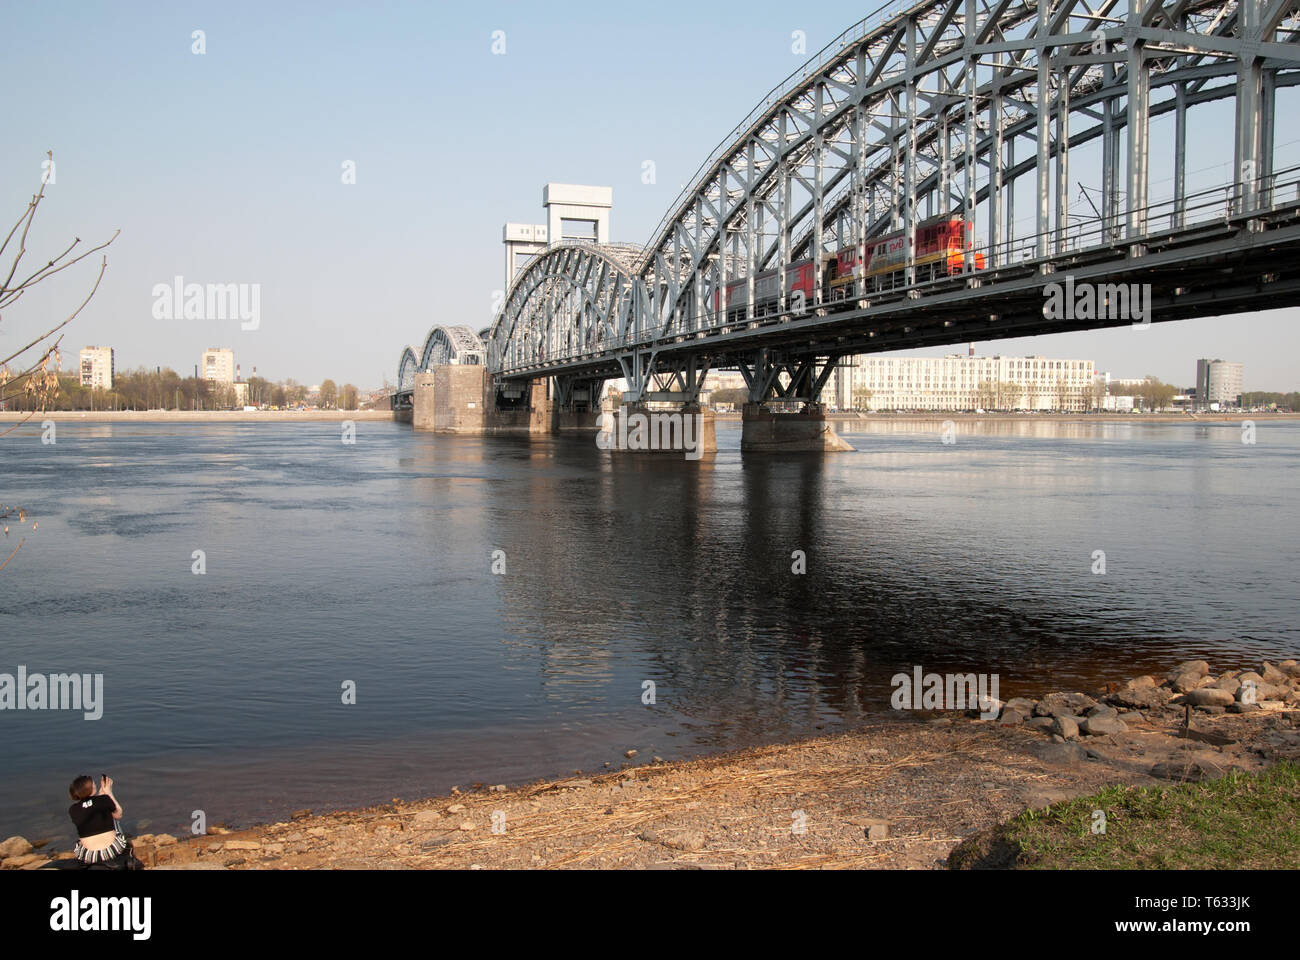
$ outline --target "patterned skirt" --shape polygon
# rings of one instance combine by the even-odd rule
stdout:
[[[75,858],[85,864],[93,864],[111,861],[126,851],[127,847],[127,841],[118,822],[114,822],[115,836],[111,844],[103,849],[89,850],[84,847],[79,837],[73,852]]]

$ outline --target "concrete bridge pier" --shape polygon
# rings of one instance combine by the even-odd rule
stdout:
[[[836,452],[853,451],[853,447],[838,435],[822,404],[808,402],[799,412],[780,412],[772,410],[765,403],[746,403],[743,409],[741,447],[742,452]]]
[[[645,403],[625,404],[603,414],[596,442],[600,448],[617,454],[645,454],[675,456],[690,460],[710,459],[717,451],[715,418],[712,410],[702,408],[697,402],[679,404],[657,403],[652,406]]]
[[[602,378],[577,378],[557,376],[550,383],[551,408],[551,432],[598,432],[601,428],[601,393],[604,383]]]
[[[600,414],[599,410],[564,408],[557,406],[552,410],[551,425],[551,432],[559,433],[566,432],[577,432],[594,433],[600,430]]]
[[[854,448],[838,436],[820,399],[822,391],[839,360],[837,355],[822,357],[790,357],[766,350],[760,350],[739,367],[749,387],[749,401],[743,406],[741,452],[833,452],[850,451]]]
[[[480,432],[490,434],[525,434],[548,433],[553,431],[554,406],[545,378],[522,382],[512,382],[500,385],[495,384],[485,368],[479,368],[481,373],[481,388],[484,410],[484,422]]]
[[[484,366],[475,364],[437,366],[415,374],[411,420],[414,429],[440,433],[472,435],[550,433],[553,429],[553,405],[544,379],[497,387]]]

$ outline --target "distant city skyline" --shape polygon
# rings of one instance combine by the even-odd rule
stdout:
[[[701,162],[768,90],[807,59],[791,52],[791,31],[803,30],[811,54],[870,10],[843,0],[804,10],[765,0],[739,18],[729,9],[670,2],[646,8],[574,2],[559,19],[549,9],[489,3],[466,8],[402,7],[385,9],[258,7],[12,7],[3,14],[9,36],[58,37],[58,43],[17,45],[0,68],[11,89],[30,89],[39,77],[40,97],[16,97],[8,116],[6,149],[0,159],[0,212],[16,219],[43,176],[46,150],[54,149],[56,167],[27,247],[33,259],[52,255],[77,236],[89,247],[121,229],[96,298],[65,332],[65,357],[92,343],[114,346],[118,371],[167,365],[186,375],[203,349],[221,342],[267,377],[377,385],[395,379],[399,352],[438,323],[487,327],[502,280],[502,224],[537,222],[545,182],[612,186],[610,237],[643,244]],[[980,353],[1086,357],[1120,377],[1151,375],[1182,386],[1194,383],[1196,359],[1223,356],[1245,364],[1244,390],[1293,390],[1300,387],[1292,358],[1300,353],[1300,310],[976,344]],[[3,317],[0,346],[21,344],[73,310],[93,281],[94,265],[85,263],[35,290]],[[207,285],[240,285],[238,303],[258,303],[258,319],[184,319],[180,310],[156,311],[154,289],[179,278]],[[724,36],[747,56],[732,58],[726,83],[700,98],[698,75],[679,69],[684,43],[697,36]],[[1201,183],[1229,179],[1233,144],[1211,123],[1195,126],[1188,152]],[[583,110],[557,110],[556,89],[582,89]],[[1278,111],[1294,104],[1292,90],[1278,90]],[[493,54],[493,31],[505,32],[504,55]],[[191,50],[196,28],[205,31],[205,52]],[[642,110],[646,98],[684,109]],[[1085,167],[1078,169],[1077,186],[1095,188]],[[1299,148],[1290,139],[1276,148],[1290,158]],[[957,345],[906,353],[941,356]]]
[[[1014,340],[976,342],[976,358],[1024,358],[1065,356],[1032,349],[1026,352],[1014,352],[1000,347],[1013,343],[1043,347],[1062,342],[1068,335],[1057,335],[1048,337],[1022,338]],[[1190,375],[1180,378],[1173,376],[1165,377],[1155,373],[1109,369],[1089,357],[1079,357],[1091,362],[1098,376],[1107,375],[1116,380],[1136,380],[1152,376],[1185,390],[1198,387],[1198,365],[1207,358],[1198,357],[1188,360]],[[193,376],[196,369],[204,379],[215,379],[204,374],[204,367],[208,354],[216,352],[218,347],[201,351],[201,361],[192,368],[168,363],[118,364],[114,353],[114,363],[118,372],[127,373],[139,369],[152,370],[157,368],[170,369],[182,377]],[[935,348],[856,355],[862,357],[915,358],[942,358],[956,355],[967,356],[960,344]],[[304,384],[317,384],[327,378],[341,383],[345,380],[329,374],[318,378],[304,378],[293,374],[277,375],[260,374],[254,364],[247,375],[240,373],[238,379],[245,381],[254,375],[275,382],[291,379]],[[1262,391],[1291,392],[1300,386],[1242,386],[1243,391]],[[1216,362],[1228,362],[1241,368],[1242,383],[1249,383],[1249,365],[1228,357],[1215,358]],[[242,361],[237,361],[229,349],[219,348],[222,354],[231,354],[229,362],[236,369],[242,370]],[[382,384],[378,382],[357,384],[363,390],[378,389]],[[233,382],[236,377],[233,373],[214,378],[224,382]],[[77,373],[77,369],[65,367],[61,371],[70,376]],[[386,374],[391,384],[395,376]],[[732,372],[717,367],[717,372]],[[82,350],[97,349],[88,346]],[[981,345],[993,349],[980,349]]]

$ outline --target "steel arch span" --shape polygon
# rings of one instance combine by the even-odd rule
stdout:
[[[414,389],[414,379],[419,367],[419,362],[414,350],[409,344],[403,350],[399,363],[397,379],[397,394],[408,393]]]
[[[656,371],[696,364],[672,358],[708,354],[715,365],[743,365],[767,346],[828,359],[848,353],[1106,325],[1098,322],[1047,327],[1041,314],[1043,282],[1053,273],[1077,270],[1098,280],[1132,276],[1153,284],[1162,320],[1300,302],[1300,278],[1286,271],[1300,249],[1300,150],[1287,155],[1274,138],[1279,101],[1296,105],[1292,89],[1300,80],[1300,0],[921,0],[859,22],[772,91],[711,154],[665,215],[646,248],[616,258],[592,244],[555,245],[543,253],[513,282],[488,338],[488,367],[498,376],[624,375],[642,392]],[[1231,150],[1216,169],[1189,157],[1189,131],[1231,124]],[[938,261],[919,250],[924,229],[936,223],[955,224],[965,241]],[[869,274],[869,255],[888,246],[895,269]],[[1209,279],[1206,264],[1227,266]]]
[[[397,394],[408,393],[413,390],[416,373],[428,370],[431,366],[448,364],[481,365],[485,362],[486,352],[482,338],[466,325],[435,325],[428,333],[418,354],[411,345],[405,347],[400,356],[397,374]]]
[[[426,336],[421,353],[418,369],[422,371],[436,365],[459,364],[482,364],[484,360],[484,346],[478,335],[466,325],[434,325]]]
[[[646,297],[636,271],[643,257],[642,249],[633,245],[558,241],[533,257],[525,269],[515,278],[487,335],[488,365],[494,371],[546,364],[549,359],[598,354],[635,342],[640,330],[634,321]]]

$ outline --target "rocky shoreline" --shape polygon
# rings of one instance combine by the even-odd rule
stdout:
[[[216,825],[203,837],[144,834],[133,839],[136,855],[152,869],[349,869],[645,868],[660,869],[841,868],[941,868],[960,841],[1019,813],[1114,785],[1214,779],[1232,770],[1258,771],[1280,759],[1300,760],[1300,667],[1294,659],[1215,674],[1205,660],[1180,663],[1164,677],[1142,676],[1089,693],[1067,691],[998,703],[996,720],[973,711],[904,711],[843,734],[680,762],[637,763],[634,750],[621,770],[512,787],[505,786],[316,816],[306,809],[279,823],[234,831]],[[13,836],[0,844],[0,869],[66,868],[70,850],[34,849],[26,839]]]

